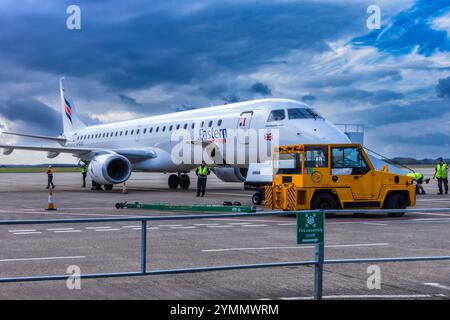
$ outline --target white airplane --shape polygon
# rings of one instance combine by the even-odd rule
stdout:
[[[349,138],[333,124],[322,117],[306,104],[297,101],[284,99],[262,99],[204,108],[100,125],[86,126],[79,118],[75,107],[66,97],[64,87],[64,79],[60,79],[60,88],[63,128],[63,135],[55,137],[8,132],[3,133],[12,135],[35,138],[49,141],[58,142],[61,146],[43,146],[0,144],[6,156],[16,149],[48,152],[47,157],[53,158],[62,153],[68,153],[89,165],[88,171],[97,189],[104,185],[107,190],[112,189],[113,185],[122,183],[128,180],[133,170],[151,172],[172,173],[168,179],[169,187],[187,189],[190,184],[188,173],[196,167],[199,163],[174,163],[171,153],[177,142],[170,139],[176,130],[184,130],[194,138],[183,143],[200,146],[204,150],[208,145],[217,147],[218,155],[211,154],[212,158],[222,155],[230,131],[238,129],[242,131],[253,129],[266,130],[265,140],[270,140],[271,130],[278,129],[280,145],[308,143],[350,143]],[[226,182],[244,182],[249,171],[256,172],[264,160],[259,158],[253,163],[246,162],[238,164],[221,162],[214,165],[213,171],[218,178]],[[245,149],[248,141],[236,142],[237,151]],[[255,151],[247,150],[247,156]]]

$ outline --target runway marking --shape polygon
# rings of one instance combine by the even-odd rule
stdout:
[[[205,226],[208,228],[230,228],[234,226],[222,225],[218,225],[216,226]]]
[[[116,229],[110,228],[112,229],[95,229],[93,230],[97,232],[110,231],[119,231],[122,229]]]
[[[96,229],[109,229],[113,227],[107,226],[101,226],[99,227],[86,227],[85,229],[89,230]]]
[[[242,194],[232,193],[224,193],[214,192],[210,192],[207,194],[218,195],[227,195],[232,196],[247,197],[251,197],[252,195],[250,194],[246,195],[248,194],[244,194],[240,193]]]
[[[58,230],[60,231],[56,230],[58,231],[54,231],[54,233],[78,233],[83,231],[80,230]]]
[[[440,213],[432,213],[416,212],[409,212],[412,213],[420,215],[425,215],[440,216],[444,216],[448,217],[450,214]]]
[[[195,226],[182,226],[178,227],[169,227],[172,229],[189,229],[198,228]]]
[[[128,228],[140,228],[140,226],[138,225],[131,225],[129,226],[122,226],[122,228],[125,228],[123,229]]]
[[[215,218],[217,219],[212,218],[207,220],[216,221],[234,221],[251,222],[261,222],[282,223],[287,221],[279,220],[270,220],[252,219],[247,219],[229,218]]]
[[[246,225],[251,224],[253,223],[247,222],[237,222],[235,223],[227,223],[230,225]]]
[[[385,226],[388,224],[377,223],[369,222],[363,222],[360,224],[370,225]]]
[[[276,225],[283,226],[289,226],[296,225],[296,223],[280,223]]]
[[[46,230],[51,231],[63,231],[70,230],[74,230],[74,228],[50,228]]]
[[[12,234],[17,235],[23,235],[36,234],[40,234],[43,232],[17,232]]]
[[[9,230],[7,231],[13,233],[16,232],[32,232],[37,230],[35,229],[19,229],[15,230]]]
[[[181,227],[185,225],[182,224],[175,224],[171,225],[157,225],[160,227]]]
[[[424,283],[424,285],[425,285],[438,288],[448,290],[450,291],[450,286],[442,285],[438,283]]]
[[[24,261],[28,261],[47,260],[52,260],[71,259],[82,259],[87,257],[85,256],[66,256],[60,257],[62,256],[58,256],[56,257],[49,257],[31,258],[23,258],[5,259],[0,259],[0,262],[9,262]]]
[[[314,246],[287,246],[283,247],[258,247],[260,248],[255,247],[251,248],[252,247],[246,248],[235,248],[213,249],[207,249],[201,251],[203,252],[215,252],[238,251],[242,251],[263,250],[294,249],[307,249],[314,248]],[[390,244],[388,243],[371,243],[367,244],[352,244],[330,245],[325,245],[326,248],[335,248],[352,247],[356,247],[379,246],[386,246]]]
[[[267,224],[254,224],[250,225],[242,225],[242,227],[258,227],[267,226]]]
[[[366,295],[330,295],[321,297],[324,299],[366,299],[370,298],[387,299],[412,298],[424,298],[441,297],[445,297],[445,295],[419,294],[413,294],[409,295],[405,294],[400,294],[372,295],[364,294]],[[306,297],[282,297],[278,299],[282,300],[313,300],[315,297],[310,296]],[[273,299],[261,299],[259,300],[271,300]]]
[[[217,224],[193,224],[196,226],[215,226],[219,224]]]

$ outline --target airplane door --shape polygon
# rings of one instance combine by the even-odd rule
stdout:
[[[138,142],[140,141],[140,137],[142,129],[142,127],[140,124],[137,128],[135,136],[135,141]]]

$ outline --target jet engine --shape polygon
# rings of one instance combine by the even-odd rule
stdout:
[[[109,185],[112,184],[119,184],[124,182],[128,180],[130,176],[132,171],[132,167],[130,161],[125,157],[120,155],[114,154],[105,154],[95,157],[89,164],[89,168],[88,172],[93,181],[97,182],[99,184]]]
[[[214,168],[213,170],[216,176],[220,179],[225,182],[244,182],[246,179],[247,174],[248,170],[247,168],[235,168],[228,167],[224,168]]]

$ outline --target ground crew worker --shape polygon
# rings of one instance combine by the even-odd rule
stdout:
[[[201,196],[203,197],[205,193],[206,184],[207,180],[207,175],[209,175],[210,171],[208,167],[207,168],[206,163],[203,159],[201,166],[197,167],[196,171],[195,172],[198,177],[197,184],[197,197]]]
[[[443,193],[442,184],[444,184],[445,194],[448,194],[448,166],[447,164],[443,162],[443,158],[441,157],[436,160],[437,165],[436,163],[435,173],[433,178],[436,178],[438,182],[438,186],[439,190],[438,194],[442,195]]]
[[[83,165],[81,167],[81,171],[83,182],[83,183],[82,187],[85,188],[86,186],[86,180],[88,168],[86,164],[84,162]]]
[[[407,174],[408,177],[412,177],[414,182],[415,182],[415,186],[416,194],[426,194],[426,193],[422,185],[424,178],[423,174],[419,172],[411,172]],[[430,180],[431,179],[425,179],[425,182],[428,184]]]
[[[53,183],[53,178],[54,170],[51,165],[49,166],[48,167],[47,172],[48,180],[48,184],[46,188],[49,189],[50,187],[55,188],[55,185]]]

